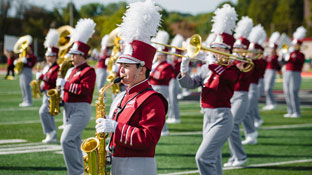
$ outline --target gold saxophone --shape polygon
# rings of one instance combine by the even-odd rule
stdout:
[[[22,70],[24,63],[22,62],[22,58],[26,57],[27,51],[28,46],[30,45],[32,41],[32,37],[30,35],[26,35],[21,37],[20,37],[16,43],[15,44],[13,49],[14,53],[18,53],[19,55],[19,57],[14,68],[14,71],[18,74],[19,74],[23,71]]]
[[[120,37],[116,36],[114,39],[114,46],[112,50],[112,53],[109,59],[107,67],[108,74],[107,79],[107,81],[111,83],[112,82],[117,78],[117,73],[112,70],[113,65],[115,64],[118,58],[118,54],[120,47],[119,43],[120,39]],[[120,92],[120,88],[119,84],[113,84],[112,87],[112,93],[117,94]]]
[[[96,137],[91,137],[83,141],[81,145],[81,150],[88,154],[83,158],[84,160],[84,168],[85,174],[92,175],[109,175],[109,173],[106,168],[107,164],[107,160],[106,157],[107,153],[105,149],[106,144],[105,141],[105,133],[96,133]],[[116,78],[115,80],[107,85],[106,85],[100,89],[99,94],[98,100],[96,103],[96,119],[101,118],[105,118],[106,114],[104,99],[104,93],[111,87],[115,84],[117,84],[123,79],[121,78]]]
[[[61,96],[60,98],[61,92],[61,87],[59,86],[54,89],[50,89],[47,93],[48,98],[49,96],[49,111],[50,115],[54,116],[60,113],[60,108]],[[58,77],[60,78],[64,78],[68,69],[72,67],[72,60],[70,59],[66,59],[61,65],[58,72]]]
[[[41,97],[41,93],[40,86],[41,81],[39,80],[32,80],[30,83],[31,88],[32,90],[32,94],[33,98],[37,98],[36,99]]]

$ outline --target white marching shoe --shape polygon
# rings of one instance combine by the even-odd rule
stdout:
[[[277,107],[274,105],[267,105],[263,107],[262,110],[273,110]]]
[[[19,107],[29,107],[33,105],[30,103],[23,102],[19,104]]]
[[[226,163],[224,163],[223,167],[224,165],[224,168],[232,167],[233,161],[229,161]]]
[[[247,162],[247,158],[243,160],[236,160],[232,163],[232,167],[240,167]]]
[[[181,120],[180,119],[170,118],[166,120],[166,123],[171,124],[176,124],[181,123]]]
[[[247,135],[246,134],[246,139],[243,141],[242,142],[243,145],[248,144],[257,144],[257,140],[258,134],[256,130],[255,132],[251,133]]]
[[[289,117],[294,118],[300,118],[301,117],[300,114],[296,113],[294,113]]]
[[[254,123],[255,128],[257,128],[257,129],[263,124],[263,120],[259,119],[261,120],[255,120]]]
[[[43,141],[42,139],[42,143],[56,143],[57,141],[57,133],[54,129],[54,131],[52,131],[46,134],[46,137]]]
[[[170,134],[168,130],[167,131],[163,131],[161,132],[161,136],[168,136]]]
[[[283,115],[285,118],[290,118],[292,115],[288,113]]]

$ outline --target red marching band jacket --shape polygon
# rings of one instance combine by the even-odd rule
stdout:
[[[180,72],[180,70],[182,59],[180,56],[178,59],[174,61],[172,65],[174,70],[174,77],[172,78],[176,78]]]
[[[207,67],[212,71],[212,73],[208,79],[208,80],[204,85],[202,89],[201,98],[201,104],[203,108],[216,108],[225,107],[230,108],[231,106],[230,100],[233,95],[235,83],[236,83],[239,77],[239,69],[235,66],[221,66],[217,64],[211,64]]]
[[[253,73],[251,77],[251,83],[258,84],[259,80],[263,75],[265,70],[265,67],[266,63],[262,61],[264,59],[256,59],[258,60],[253,60],[254,65],[254,69]]]
[[[110,55],[109,56],[106,50],[108,49],[104,50],[106,51],[102,51],[102,54],[100,54],[98,62],[96,67],[99,68],[105,68],[106,70],[107,66],[105,63],[106,59],[109,59]]]
[[[41,79],[44,83],[43,90],[47,90],[46,91],[50,89],[56,88],[56,81],[58,74],[59,69],[59,65],[56,63],[53,64],[53,65],[49,67],[48,71],[44,74],[42,74],[39,78],[40,81]]]
[[[173,76],[174,78],[174,70],[172,66],[166,61],[163,61],[156,67],[154,71],[151,72],[149,80],[151,85],[164,85],[168,86],[170,81]]]
[[[281,67],[278,62],[278,55],[274,54],[275,55],[269,55],[265,57],[265,59],[267,62],[266,69],[270,69],[279,71],[281,68]]]
[[[234,87],[234,91],[249,91],[249,86],[251,82],[252,77],[254,70],[255,69],[253,69],[248,72],[240,72],[238,80],[235,85]]]
[[[90,67],[87,63],[83,63],[73,69],[64,86],[64,94],[63,98],[64,102],[86,102],[90,104],[91,104],[92,100],[95,83],[96,76],[94,68]]]
[[[267,61],[265,59],[261,59],[259,60],[260,64],[260,78],[264,78],[265,70],[267,65]]]
[[[15,59],[16,59],[13,55],[12,57],[7,58],[7,65],[9,66],[13,65]]]
[[[126,93],[124,97],[119,105],[123,110],[119,115],[117,120],[118,124],[115,132],[110,146],[114,146],[113,156],[118,157],[154,157],[156,144],[158,143],[165,120],[165,116],[168,108],[168,104],[165,98],[160,94],[153,90],[151,86],[148,83],[148,79],[130,88],[127,88]],[[117,111],[117,107],[114,114],[114,118],[116,121]]]
[[[30,68],[35,67],[33,66],[37,63],[37,59],[35,55],[33,54],[28,54],[26,55],[27,63],[23,65],[25,66],[23,67],[29,67]]]
[[[290,57],[288,61],[286,63],[286,70],[290,71],[294,71],[301,72],[303,67],[303,65],[305,61],[305,57],[303,53],[298,50],[294,51],[290,53]]]

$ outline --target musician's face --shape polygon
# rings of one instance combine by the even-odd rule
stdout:
[[[146,68],[144,67],[140,67],[138,68],[136,64],[121,63],[120,66],[120,77],[123,77],[122,82],[121,80],[122,83],[128,85],[126,86],[131,86],[145,79],[145,74]],[[144,74],[144,78],[143,76]]]
[[[71,57],[73,60],[73,65],[76,66],[77,66],[83,63],[84,61],[85,63],[85,59],[82,55],[78,54],[72,54]]]
[[[214,53],[214,55],[217,61],[218,62],[223,59],[227,59],[227,56],[222,55],[220,54]],[[227,49],[219,47],[215,47],[214,49],[222,52],[229,53],[231,52]]]
[[[56,56],[46,56],[46,60],[48,64],[53,64],[56,60]]]

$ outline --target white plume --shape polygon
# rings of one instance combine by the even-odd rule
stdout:
[[[247,38],[250,33],[253,26],[253,22],[252,19],[247,16],[243,16],[241,20],[237,23],[237,25],[235,29],[235,33],[234,35],[235,39],[237,39],[241,37]]]
[[[304,38],[306,35],[306,29],[302,26],[301,26],[297,28],[293,35],[294,39],[300,40]]]
[[[205,42],[206,46],[210,46],[210,45],[215,39],[216,38],[216,34],[214,33],[210,33]]]
[[[248,38],[251,43],[256,43],[260,44],[259,42],[263,36],[264,34],[265,33],[263,28],[261,24],[259,24],[254,27],[252,29],[250,33]]]
[[[164,44],[167,44],[169,39],[169,35],[168,32],[161,30],[160,29],[157,33],[155,40],[156,42]]]
[[[127,11],[125,12],[125,16],[123,16],[123,21],[120,25],[121,31],[120,35],[121,37],[125,42],[126,43],[130,43],[134,40],[139,40],[144,42],[150,44],[150,41],[151,37],[156,35],[157,30],[160,25],[161,16],[159,12],[161,9],[160,7],[156,6],[152,0],[147,0],[143,2],[137,2],[131,3],[128,7]]]
[[[276,44],[280,36],[280,33],[276,31],[277,32],[273,32],[270,37],[269,42],[269,44]]]
[[[58,45],[59,37],[58,31],[55,29],[49,29],[49,30],[45,38],[44,45],[45,48],[52,47],[54,47]]]
[[[96,25],[92,19],[88,18],[83,18],[85,19],[80,19],[77,23],[74,30],[72,35],[71,38],[73,42],[78,41],[85,43],[90,39],[93,34],[95,30],[94,29]]]
[[[101,43],[101,48],[102,50],[106,48],[107,44],[107,39],[108,41],[109,35],[107,34],[102,38]]]
[[[264,29],[263,31],[262,29],[261,33],[262,33],[261,37],[258,42],[258,44],[260,44],[263,48],[264,46],[266,41],[267,35]]]
[[[234,8],[227,4],[224,4],[222,8],[218,8],[214,13],[215,15],[212,20],[214,22],[212,28],[212,32],[219,34],[226,33],[231,35],[235,26],[235,25],[237,18],[237,14]]]
[[[179,34],[175,35],[175,36],[172,40],[170,45],[177,47],[182,47],[182,44],[184,40],[183,36]]]

